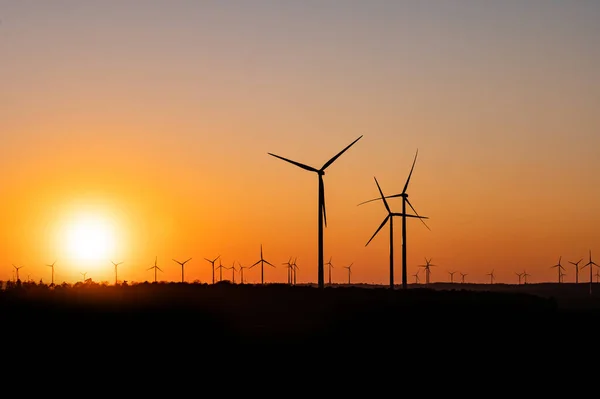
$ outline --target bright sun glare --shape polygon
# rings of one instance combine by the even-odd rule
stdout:
[[[113,253],[115,246],[115,237],[110,224],[105,220],[100,217],[89,215],[76,217],[67,228],[66,235],[66,239],[67,251],[72,259],[78,261],[98,261],[108,259]]]

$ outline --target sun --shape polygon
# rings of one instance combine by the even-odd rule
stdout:
[[[94,262],[108,259],[114,252],[116,243],[114,230],[109,221],[102,217],[97,215],[77,215],[66,227],[65,243],[67,252],[70,258],[76,261],[85,262]]]

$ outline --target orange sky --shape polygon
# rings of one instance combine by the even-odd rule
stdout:
[[[348,281],[345,266],[354,262],[352,281],[388,284],[388,228],[384,228],[366,248],[365,244],[386,215],[382,203],[356,205],[377,195],[374,175],[387,195],[401,191],[417,147],[420,152],[409,189],[411,203],[428,219],[429,231],[416,220],[408,220],[408,271],[411,276],[426,257],[433,259],[432,281],[448,281],[448,270],[465,271],[469,282],[488,282],[487,273],[494,268],[498,282],[517,282],[516,272],[526,268],[532,281],[556,281],[554,265],[562,255],[569,282],[574,280],[574,268],[567,262],[586,257],[590,248],[600,260],[600,165],[599,68],[600,6],[590,2],[551,3],[542,1],[490,3],[457,1],[450,5],[403,2],[258,2],[152,2],[143,7],[132,1],[81,3],[0,1],[0,280],[12,278],[13,264],[24,266],[19,277],[50,281],[50,269],[44,265],[56,261],[56,281],[76,282],[84,271],[96,281],[114,281],[112,261],[120,261],[119,278],[131,281],[153,280],[150,268],[157,256],[160,280],[179,281],[181,269],[172,259],[192,259],[186,266],[186,280],[210,281],[210,264],[203,259],[220,255],[226,267],[237,261],[247,266],[258,260],[260,247],[277,269],[265,268],[265,280],[285,282],[288,274],[282,263],[297,256],[299,282],[317,282],[317,176],[267,155],[271,152],[318,168],[358,136],[365,136],[328,168],[324,177],[328,223],[325,233],[325,261],[332,257],[334,282]],[[73,262],[62,232],[80,215],[95,215],[112,226],[116,244],[106,256],[91,262]],[[400,219],[395,220],[396,283],[400,283]],[[244,272],[247,282],[260,282],[259,267]],[[392,209],[400,213],[400,200],[391,200]]]

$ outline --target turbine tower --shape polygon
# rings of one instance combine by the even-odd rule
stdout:
[[[154,266],[151,267],[146,270],[150,270],[154,269],[154,283],[157,283],[157,272],[159,269],[162,273],[163,271],[157,265],[157,258],[156,256]]]
[[[575,273],[576,280],[576,284],[579,283],[579,277],[578,279],[579,271],[579,264],[583,259],[582,257],[579,261],[575,262],[570,261],[568,262],[575,266],[576,274]]]
[[[215,258],[216,259],[211,260],[207,258],[203,258],[210,263],[211,263],[212,267],[212,284],[215,284],[215,265],[216,260],[220,258],[220,255]]]
[[[431,230],[423,220],[428,218],[424,217],[420,217],[415,209],[408,199],[407,189],[414,169],[418,153],[418,149],[417,149],[414,160],[404,187],[402,193],[388,196],[384,198],[391,198],[402,197],[402,213],[400,214],[402,217],[402,288],[407,289],[407,248],[406,217],[415,217],[420,219],[427,229]],[[407,214],[406,207],[407,203],[416,215],[412,215]],[[378,198],[366,202],[374,201],[380,199]]]
[[[550,267],[553,268],[557,268],[558,272],[558,283],[561,283],[562,279],[562,272],[564,269],[564,268],[561,264],[561,255],[557,264],[553,266]]]
[[[175,259],[172,259],[172,260],[180,265],[181,265],[181,271],[182,281],[180,282],[184,283],[184,268],[185,264],[191,260],[193,258],[190,258],[185,261],[181,262]]]
[[[348,271],[348,285],[352,284],[351,283],[351,268],[353,264],[352,262],[349,266],[344,266]]]
[[[114,265],[115,275],[115,287],[118,284],[117,273],[118,266],[124,262],[114,263],[116,262],[112,261],[110,262]]]
[[[362,138],[362,135],[355,140],[328,161],[319,169],[276,155],[272,153],[267,153],[270,155],[295,165],[306,170],[317,173],[319,185],[318,190],[318,288],[324,288],[324,283],[323,236],[323,225],[327,225],[326,217],[324,185],[323,177],[326,169],[328,167],[338,158],[353,145]]]
[[[332,263],[331,264],[332,257],[330,257],[330,259],[326,264],[328,267],[328,285],[330,286],[332,285],[331,278],[331,269],[334,267]]]
[[[264,265],[265,263],[275,268],[275,266],[263,258],[263,252],[262,245],[261,243],[260,250],[260,259],[251,266],[249,267],[252,268],[260,263],[261,265],[261,284],[264,284]]]
[[[405,216],[419,218],[423,219],[427,217],[423,217],[416,215],[406,215],[403,213],[393,213],[390,208],[388,204],[386,198],[389,197],[384,196],[379,184],[376,178],[374,177],[376,184],[380,194],[380,198],[383,202],[388,214],[373,235],[365,245],[366,247],[371,241],[384,226],[389,220],[390,224],[390,267],[390,289],[394,289],[394,253],[393,246],[394,242],[393,237],[393,216],[399,216],[404,218]],[[357,205],[361,205],[368,202],[375,201],[373,200],[369,200]],[[404,272],[404,266],[403,268],[403,274]]]
[[[51,264],[47,265],[47,266],[52,268],[51,273],[51,287],[54,286],[54,268],[56,261]]]
[[[593,270],[592,272],[593,266],[600,267],[592,260],[591,251],[590,249],[589,254],[589,262],[585,265],[582,268],[582,269],[589,266],[590,270],[590,282],[589,291],[590,295],[592,294],[593,274]]]

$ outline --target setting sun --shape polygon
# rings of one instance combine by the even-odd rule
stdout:
[[[115,247],[115,233],[109,222],[98,216],[92,215],[85,215],[76,217],[66,228],[65,243],[66,251],[70,258],[76,261],[92,262],[104,260],[108,259],[114,251]]]

